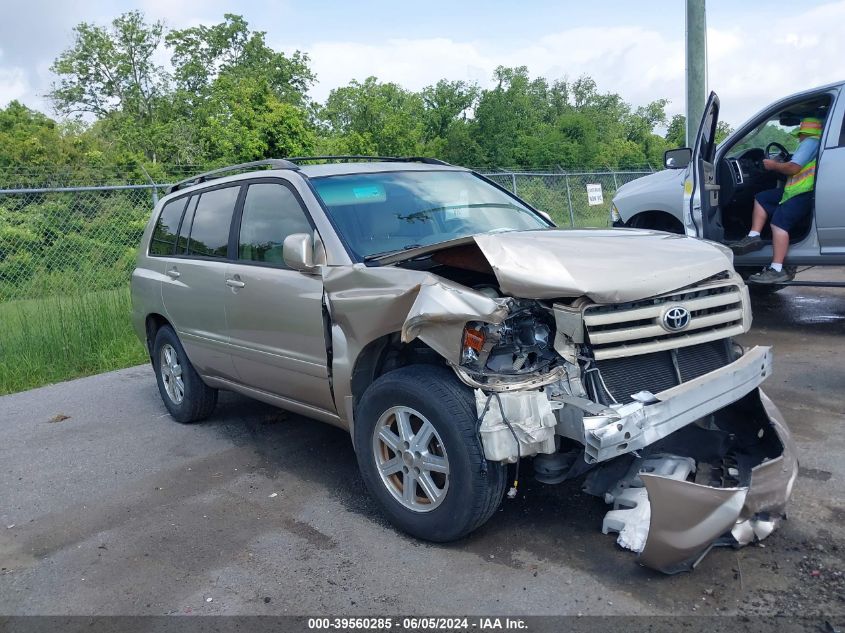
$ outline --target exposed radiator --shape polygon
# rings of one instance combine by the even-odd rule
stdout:
[[[646,354],[597,361],[597,366],[607,389],[618,403],[627,403],[632,401],[631,395],[644,390],[656,393],[703,375],[732,362],[730,343],[726,338],[692,346]],[[673,353],[676,357],[673,361]]]

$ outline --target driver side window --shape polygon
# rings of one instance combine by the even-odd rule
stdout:
[[[297,233],[311,233],[313,229],[302,207],[293,192],[285,185],[273,182],[250,183],[244,202],[238,242],[238,260],[281,267],[285,267],[282,250],[284,241],[287,236]]]
[[[793,153],[798,145],[797,137],[791,133],[797,126],[786,126],[780,125],[777,118],[767,121],[764,125],[757,128],[732,148],[729,155],[732,157],[738,157],[748,150],[755,148],[762,150],[766,148],[772,142],[778,143],[786,148],[789,153]]]

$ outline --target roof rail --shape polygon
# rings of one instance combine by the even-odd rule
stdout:
[[[266,159],[255,161],[233,165],[213,170],[199,174],[178,182],[165,189],[167,194],[171,193],[192,185],[197,184],[220,177],[228,173],[236,171],[240,171],[256,167],[267,166],[277,169],[286,169],[299,170],[298,166],[289,160],[283,159]]]
[[[424,157],[407,157],[356,155],[327,155],[325,156],[307,156],[293,157],[286,159],[291,162],[298,164],[303,162],[322,161],[351,162],[349,161],[372,161],[395,162],[418,162],[427,164],[444,165],[450,164],[436,158]]]

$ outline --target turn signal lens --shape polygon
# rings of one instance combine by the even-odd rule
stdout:
[[[464,336],[463,345],[464,349],[471,349],[478,353],[480,353],[485,341],[485,336],[483,331],[479,329],[468,327],[466,327],[464,331]]]

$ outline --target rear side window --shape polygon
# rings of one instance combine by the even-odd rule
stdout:
[[[200,195],[194,215],[190,231],[187,255],[226,258],[231,220],[240,189],[240,186],[217,189],[204,192]]]
[[[149,254],[154,255],[164,256],[173,255],[179,229],[180,223],[187,200],[186,198],[180,198],[172,201],[165,204],[161,212],[153,233],[149,249]]]
[[[249,185],[244,203],[239,237],[238,258],[242,260],[283,266],[283,242],[287,236],[297,233],[310,233],[312,229],[302,207],[292,191],[282,184],[274,183],[256,183]]]
[[[176,254],[182,254],[187,253],[188,237],[199,198],[199,194],[191,197],[186,209],[179,232],[176,249]]]

